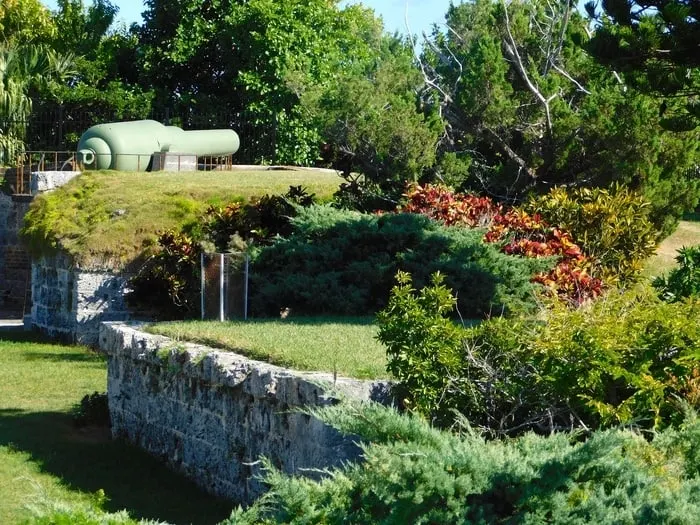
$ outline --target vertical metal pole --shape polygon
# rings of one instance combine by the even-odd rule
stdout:
[[[58,133],[58,146],[62,148],[65,147],[63,143],[64,127],[64,109],[62,103],[58,108],[58,118],[59,122]]]
[[[205,281],[204,258],[204,251],[200,255],[200,271],[201,275],[200,282],[200,300],[201,320],[204,320],[205,316]]]
[[[244,277],[244,320],[247,320],[248,314],[248,290],[249,268],[249,256],[247,255],[245,256]]]
[[[222,323],[224,320],[224,255],[222,252],[220,255],[220,269],[219,276],[220,280],[219,285],[219,295],[220,299],[219,304],[219,319]]]

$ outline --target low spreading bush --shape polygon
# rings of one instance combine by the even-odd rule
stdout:
[[[636,281],[640,276],[644,261],[654,253],[658,235],[649,217],[651,206],[644,198],[625,187],[615,187],[609,190],[597,188],[580,188],[569,190],[562,188],[555,188],[549,194],[532,199],[525,207],[528,212],[538,214],[550,224],[554,224],[570,233],[573,239],[593,261],[593,274],[603,276],[606,281],[624,283]]]
[[[664,523],[693,524],[700,513],[700,458],[697,445],[700,439],[700,423],[692,417],[678,430],[665,430],[649,442],[634,432],[618,430],[596,432],[583,443],[577,434],[559,433],[545,437],[528,434],[518,439],[489,441],[469,432],[459,435],[434,429],[418,418],[399,415],[392,410],[373,405],[358,407],[342,405],[315,413],[344,432],[362,438],[365,461],[332,472],[322,481],[286,476],[268,464],[266,481],[271,489],[248,509],[235,511],[227,524],[377,523],[394,524],[423,523],[456,524],[481,523]]]
[[[468,330],[449,323],[454,300],[439,280],[417,292],[406,275],[399,275],[399,282],[392,292],[387,308],[379,314],[379,338],[387,346],[388,366],[399,382],[399,392],[406,405],[441,425],[448,425],[455,420],[455,413],[460,413],[474,426],[494,435],[515,434],[530,429],[542,432],[577,427],[588,429],[620,424],[632,424],[647,428],[659,428],[679,420],[679,399],[696,407],[700,397],[700,302],[693,300],[671,304],[659,300],[651,289],[642,286],[625,292],[612,291],[604,298],[574,310],[556,301],[536,319],[492,319]]]
[[[700,297],[700,245],[692,247],[684,247],[679,250],[676,259],[678,266],[671,271],[668,276],[664,276],[656,278],[653,283],[654,287],[658,290],[662,298],[667,301],[674,302],[690,296]]]
[[[93,394],[85,395],[81,400],[80,404],[75,407],[73,413],[74,422],[77,426],[82,427],[90,425],[99,426],[110,426],[110,418],[107,393],[94,392]]]
[[[533,285],[529,282],[532,275],[552,265],[551,259],[515,259],[500,253],[496,247],[482,242],[483,231],[446,227],[419,215],[409,214],[373,215],[334,209],[328,206],[317,206],[301,210],[293,220],[294,234],[258,250],[253,255],[251,286],[251,311],[258,316],[274,315],[287,306],[297,313],[318,314],[364,315],[374,313],[386,305],[396,270],[410,271],[419,284],[427,284],[431,273],[439,271],[445,275],[445,282],[458,293],[457,303],[461,316],[474,317],[533,308]]]

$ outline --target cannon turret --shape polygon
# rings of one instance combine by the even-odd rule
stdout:
[[[127,122],[109,123],[92,126],[82,135],[78,145],[79,161],[85,169],[109,169],[123,171],[146,171],[151,168],[153,155],[161,153],[198,157],[220,157],[231,155],[237,151],[240,145],[239,136],[231,129],[185,131],[175,126],[166,126],[154,120],[140,120]]]

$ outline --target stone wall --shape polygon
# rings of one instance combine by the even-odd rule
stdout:
[[[19,239],[19,232],[23,224],[24,217],[28,210],[34,195],[57,188],[77,176],[81,172],[65,171],[47,171],[45,172],[32,172],[30,179],[31,195],[10,195],[0,191],[0,317],[20,318],[31,311],[30,279],[32,275],[31,260],[29,253]]]
[[[299,407],[328,405],[338,401],[338,393],[355,399],[387,402],[388,383],[335,378],[329,374],[296,372],[245,358],[238,354],[216,351],[200,345],[176,343],[164,337],[151,335],[120,323],[103,323],[100,333],[100,347],[108,356],[108,394],[113,436],[136,444],[192,479],[207,491],[240,503],[250,502],[264,491],[264,487],[256,478],[261,472],[260,457],[265,456],[283,472],[318,476],[318,469],[330,468],[359,457],[360,450],[351,437],[345,436],[315,418],[294,411]]]
[[[124,297],[126,278],[121,275],[100,271],[85,271],[75,266],[71,257],[65,254],[60,253],[51,257],[43,257],[32,262],[32,303],[31,322],[34,327],[47,334],[65,340],[90,345],[98,344],[99,326],[102,321],[125,321],[129,319],[129,314]]]
[[[30,271],[30,258],[28,252],[19,240],[19,231],[22,225],[24,216],[28,210],[31,199],[24,196],[11,196],[0,192],[0,316],[20,318],[29,309],[30,301],[28,295]]]

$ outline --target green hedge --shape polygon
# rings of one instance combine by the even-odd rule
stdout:
[[[419,285],[427,283],[431,274],[437,271],[445,274],[447,284],[457,292],[459,313],[464,317],[475,317],[529,309],[534,305],[532,274],[552,266],[553,260],[536,260],[504,255],[494,246],[482,243],[484,231],[445,227],[420,215],[408,214],[371,215],[335,209],[329,206],[315,206],[301,211],[293,220],[293,234],[257,251],[253,259],[250,294],[252,312],[258,316],[276,315],[282,308],[290,308],[297,313],[316,314],[364,315],[376,312],[385,305],[397,270],[410,271]]]
[[[343,431],[364,438],[364,461],[334,472],[322,482],[284,475],[270,466],[266,480],[271,490],[247,510],[235,512],[228,524],[290,523],[429,524],[555,523],[578,524],[696,523],[700,512],[700,454],[700,422],[690,418],[683,427],[658,434],[651,443],[636,433],[620,430],[597,432],[583,443],[576,434],[559,433],[544,437],[529,434],[515,440],[487,441],[469,432],[458,435],[434,429],[419,419],[399,415],[391,410],[374,406],[348,407],[343,405],[320,411],[320,416]]]

